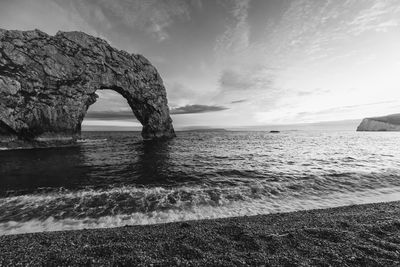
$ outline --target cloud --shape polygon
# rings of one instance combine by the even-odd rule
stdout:
[[[72,6],[68,9],[60,5],[56,0],[38,0],[34,1],[26,0],[20,0],[16,1],[10,0],[0,1],[0,24],[2,28],[10,29],[31,30],[36,28],[53,35],[60,30],[65,31],[80,30],[96,36],[100,35],[98,31],[93,26],[88,24],[86,19],[78,13],[76,8]],[[101,17],[101,14],[94,11],[93,14],[96,14]],[[62,1],[65,3],[68,1]],[[92,10],[98,10],[94,8]]]
[[[274,84],[274,70],[255,65],[252,67],[239,67],[223,70],[218,81],[219,91],[213,98],[213,103],[224,103],[228,102],[231,103],[239,99],[245,99],[253,103],[259,103],[263,109],[267,104],[270,108],[273,102],[277,102],[283,94]]]
[[[398,1],[392,0],[388,0],[384,1],[368,1],[372,4],[366,8],[361,10],[357,16],[350,22],[347,24],[352,27],[350,29],[352,34],[358,35],[370,30],[381,32],[386,32],[390,28],[394,27],[398,27],[400,23],[399,14],[400,16],[400,7]]]
[[[171,109],[170,113],[173,114],[177,115],[180,114],[188,114],[201,113],[214,112],[226,110],[229,108],[221,106],[201,105],[196,104],[194,105],[188,105],[181,107]]]
[[[94,119],[101,120],[133,120],[137,121],[136,117],[135,116],[131,110],[122,110],[120,111],[90,111],[86,114],[85,119],[86,120],[96,120]]]
[[[231,19],[227,26],[225,31],[217,39],[216,44],[214,49],[219,57],[226,55],[228,51],[239,52],[245,49],[249,46],[250,30],[250,26],[248,22],[248,11],[250,4],[250,0],[236,0],[234,1],[221,1],[222,4],[225,5],[231,15]]]
[[[181,106],[191,102],[189,101],[197,96],[198,96],[199,92],[190,87],[187,86],[182,83],[178,82],[167,82],[169,81],[165,82],[165,86],[167,91],[167,95],[169,103],[172,106]]]
[[[340,55],[343,42],[350,38],[364,33],[368,31],[385,32],[392,28],[400,26],[400,6],[397,0],[388,0],[384,1],[376,0],[366,0],[362,1],[350,0],[324,1],[299,0],[292,2],[273,31],[268,37],[277,49],[274,53],[279,54],[283,54],[287,57],[296,54],[303,53],[312,59],[318,60],[325,57],[334,57]]]
[[[104,37],[105,35],[109,36],[121,31],[135,33],[139,31],[153,37],[161,42],[169,38],[169,34],[168,29],[173,25],[176,20],[186,21],[190,19],[192,9],[201,9],[202,5],[201,0],[193,0],[189,1],[181,0],[148,0],[144,1],[138,0],[87,0],[83,1],[79,0],[39,0],[35,1],[23,0],[13,1],[7,0],[2,4],[4,12],[3,16],[21,16],[21,18],[9,19],[7,20],[16,21],[24,27],[36,27],[53,34],[59,29],[68,30],[82,30],[93,35]]]
[[[238,90],[245,90],[249,89],[254,86],[255,82],[256,82],[252,77],[245,74],[239,73],[237,71],[231,70],[224,70],[221,75],[219,79],[219,84],[221,88],[225,91]]]
[[[359,118],[367,116],[368,113],[373,112],[370,114],[380,114],[382,107],[388,108],[394,106],[396,109],[398,106],[398,101],[381,101],[377,102],[367,103],[355,105],[337,106],[329,108],[312,111],[303,111],[297,113],[296,118],[300,120],[307,120],[314,121],[318,118],[321,120],[338,120],[343,119],[340,115],[346,115],[343,117],[349,116],[353,118]]]
[[[195,7],[199,7],[198,1],[170,0],[154,0],[138,1],[114,0],[112,1],[104,0],[91,2],[90,7],[96,6],[100,6],[109,17],[112,17],[115,22],[119,22],[130,28],[137,28],[152,35],[160,41],[166,40],[169,36],[167,29],[169,27],[173,24],[175,19],[184,20],[190,19],[191,8]]]
[[[98,97],[95,103],[89,107],[88,114],[90,113],[97,112],[131,112],[131,109],[126,99],[120,94],[113,90],[109,90],[105,89],[107,90],[97,90],[96,93]]]
[[[247,100],[245,99],[241,99],[243,100],[239,100],[231,101],[231,104],[235,104],[247,102]]]
[[[312,90],[301,90],[296,92],[297,96],[309,96],[321,94],[325,94],[330,92],[331,91],[326,89],[320,88],[316,88]]]
[[[236,91],[257,90],[266,91],[272,87],[274,81],[275,75],[275,70],[262,66],[256,64],[251,67],[247,66],[242,67],[238,67],[234,69],[227,69],[223,70],[220,76],[219,80],[219,84],[220,88],[224,91]]]
[[[114,47],[130,52],[141,53],[148,57],[158,70],[164,81],[170,106],[175,114],[206,112],[223,110],[229,107],[229,111],[192,116],[177,116],[181,121],[186,117],[190,117],[187,123],[193,123],[192,118],[225,122],[231,121],[237,124],[255,122],[254,113],[264,112],[263,117],[267,122],[271,117],[288,118],[287,114],[328,109],[335,105],[347,105],[397,98],[399,81],[394,70],[400,66],[399,50],[396,46],[399,42],[398,30],[400,26],[400,5],[398,0],[328,0],[324,1],[310,0],[265,1],[261,0],[217,0],[213,1],[185,0],[0,0],[0,25],[5,28],[24,29],[39,28],[52,34],[59,30],[81,30],[97,36],[105,37],[112,42]],[[121,118],[125,120],[132,119],[132,113],[125,99],[120,96],[98,91],[100,98],[90,109],[87,118],[112,120]],[[192,103],[207,103],[207,108]],[[349,98],[349,88],[354,88]]]
[[[84,120],[82,124],[83,127],[92,126],[105,126],[124,127],[140,127],[142,126],[139,122],[123,120],[114,120],[110,121],[104,120]]]

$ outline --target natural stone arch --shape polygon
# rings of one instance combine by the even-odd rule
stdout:
[[[167,103],[166,92],[161,78],[157,71],[146,58],[137,54],[132,54],[112,48],[106,41],[93,37],[81,32],[59,32],[54,36],[50,36],[38,30],[30,31],[8,31],[0,29],[0,139],[4,141],[17,139],[30,140],[45,140],[58,139],[75,140],[80,134],[81,124],[89,106],[95,102],[97,97],[96,90],[103,89],[111,89],[121,94],[127,101],[136,117],[143,125],[142,135],[144,139],[151,139],[175,136]]]

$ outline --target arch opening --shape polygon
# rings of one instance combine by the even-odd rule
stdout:
[[[170,117],[166,92],[163,82],[155,67],[143,56],[136,54],[132,54],[113,48],[105,41],[81,32],[59,32],[53,37],[39,31],[6,31],[0,29],[0,43],[4,47],[0,54],[0,98],[7,101],[1,101],[0,108],[0,142],[8,143],[10,139],[30,142],[55,140],[65,142],[74,142],[80,135],[84,118],[89,107],[97,101],[96,91],[108,89],[115,91],[125,98],[132,113],[132,120],[135,116],[142,126],[142,138],[147,139],[172,138],[175,134]]]
[[[116,90],[110,89],[99,89],[96,91],[97,97],[96,102],[90,105],[82,122],[81,127],[81,131],[141,131],[143,126],[136,117],[126,98]]]

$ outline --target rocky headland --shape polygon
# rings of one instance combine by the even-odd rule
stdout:
[[[143,124],[142,135],[144,139],[170,138],[175,136],[167,102],[166,91],[161,78],[155,67],[143,56],[118,50],[112,47],[104,40],[79,32],[58,32],[54,37],[38,30],[28,31],[11,31],[0,29],[0,142],[2,146],[12,146],[12,144],[63,144],[73,142],[79,137],[82,123],[88,107],[96,101],[96,90],[111,89],[119,93],[126,99],[132,110],[132,116],[137,118]]]
[[[362,120],[361,124],[358,126],[357,131],[400,131],[400,114],[394,114],[390,115],[379,117],[366,118]]]

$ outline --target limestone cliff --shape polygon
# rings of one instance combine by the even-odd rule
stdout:
[[[363,119],[360,125],[358,126],[357,131],[400,131],[400,114],[392,114],[394,115],[382,116],[384,117],[367,118]]]
[[[143,125],[142,135],[144,139],[150,139],[175,136],[167,102],[166,92],[161,78],[157,71],[146,58],[137,54],[132,54],[112,48],[106,41],[91,36],[81,32],[59,32],[54,36],[50,36],[38,30],[30,31],[9,31],[0,29],[0,141],[7,142],[14,140],[34,141],[51,140],[74,140],[79,136],[83,119],[89,106],[95,102],[97,97],[96,90],[105,89],[111,89],[121,94],[127,101],[136,117]]]

